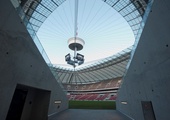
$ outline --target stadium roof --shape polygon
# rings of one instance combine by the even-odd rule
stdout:
[[[149,0],[101,0],[113,8],[118,12],[124,17],[131,27],[133,31],[135,36],[136,36],[140,27],[140,24],[142,20],[143,15],[144,15],[147,4]],[[27,18],[32,25],[33,28],[36,33],[42,24],[55,9],[59,7],[62,3],[66,1],[67,0],[28,0],[28,1],[23,7],[24,10]]]
[[[82,66],[78,67],[74,70],[75,69],[66,68],[59,66],[54,66],[51,68],[54,73],[57,73],[58,77],[57,75],[58,80],[62,83],[71,84],[87,84],[99,82],[105,80],[110,80],[115,78],[122,77],[126,71],[126,67],[129,61],[132,48],[133,47],[130,47],[122,51],[117,54],[100,60],[91,62],[92,63],[87,63]]]
[[[118,77],[122,77],[125,73],[127,64],[130,58],[130,54],[132,49],[132,47],[130,47],[124,50],[123,50],[115,55],[110,55],[110,57],[108,57],[94,61],[86,63],[86,64],[76,68],[77,69],[63,67],[63,66],[56,65],[51,68],[57,75],[58,80],[63,83],[77,84],[81,84],[98,82],[102,80],[106,80],[111,79]],[[23,9],[25,13],[25,18],[23,18],[28,20],[30,24],[27,24],[27,28],[29,32],[33,34],[37,32],[44,22],[53,12],[63,4],[66,0],[26,0],[21,2],[21,6]],[[143,17],[149,0],[100,0],[104,3],[105,3],[118,12],[127,22],[131,28],[135,37],[136,38],[140,32],[139,32]],[[20,14],[21,18],[22,18],[22,14],[21,16]]]

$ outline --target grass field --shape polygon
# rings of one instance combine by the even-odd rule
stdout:
[[[69,108],[72,109],[116,109],[115,101],[69,101]]]

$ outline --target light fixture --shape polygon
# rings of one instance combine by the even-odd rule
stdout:
[[[68,40],[68,45],[70,49],[74,51],[74,55],[72,58],[69,52],[65,57],[65,61],[68,62],[66,63],[72,65],[74,68],[78,65],[80,65],[84,63],[84,55],[78,53],[76,52],[82,50],[85,43],[83,39],[77,37],[73,37]]]
[[[59,100],[54,101],[55,104],[61,104],[61,101]]]
[[[121,104],[127,105],[127,101],[121,101]]]

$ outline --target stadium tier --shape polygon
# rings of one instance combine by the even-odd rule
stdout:
[[[114,78],[116,79],[107,80],[95,83],[87,84],[79,84],[81,85],[77,84],[63,84],[64,89],[69,92],[70,91],[85,91],[90,90],[94,91],[92,90],[97,90],[106,89],[106,90],[108,89],[119,88],[119,87],[121,83],[121,79],[123,78]]]
[[[83,84],[78,85],[70,84],[63,84],[64,87],[66,92],[67,92],[67,96],[69,100],[73,100],[88,101],[103,101],[116,100],[117,95],[117,91],[120,85],[121,81],[122,78],[114,78],[116,79],[102,81],[102,82],[95,83],[82,85]]]
[[[67,95],[67,96],[69,100],[73,100],[88,101],[109,101],[116,100],[117,96],[117,94],[113,93],[107,93],[103,94],[73,94]]]

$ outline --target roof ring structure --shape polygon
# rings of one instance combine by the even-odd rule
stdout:
[[[78,51],[82,50],[85,43],[84,40],[78,37],[73,37],[68,40],[68,45],[71,50],[75,50],[75,46],[77,48],[77,52]]]

